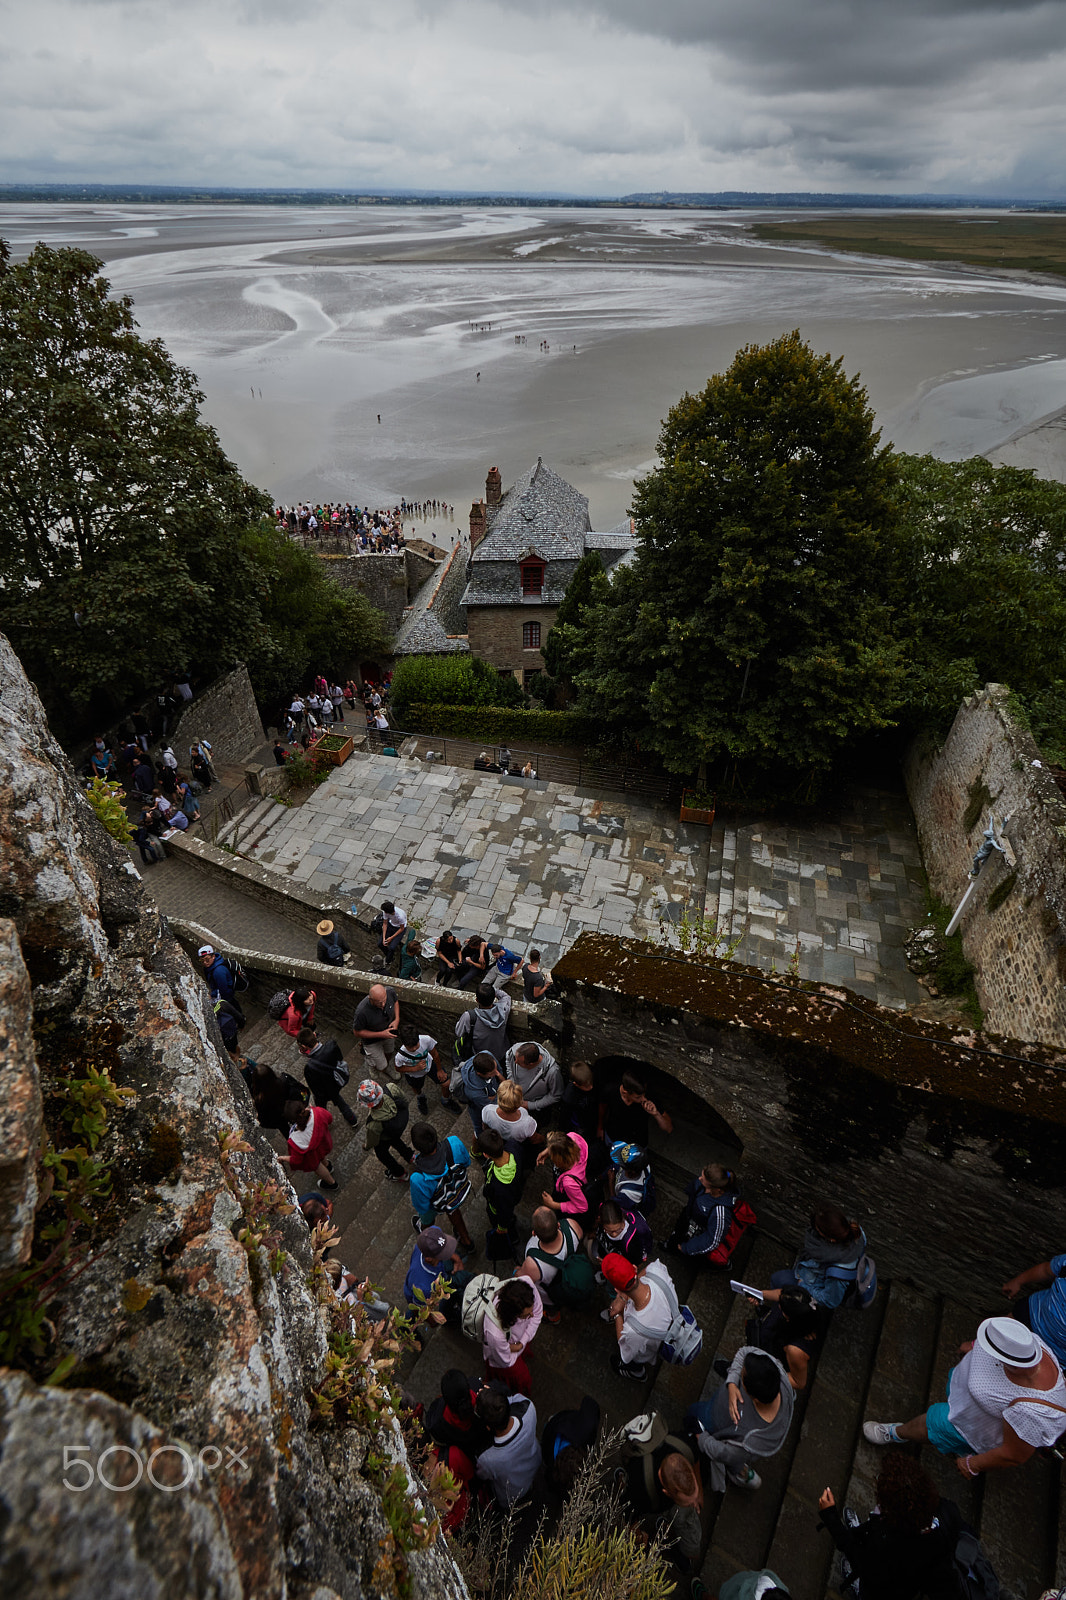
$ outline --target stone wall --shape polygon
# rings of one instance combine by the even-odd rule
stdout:
[[[44,1168],[32,1163],[17,1194],[11,1185],[34,1118],[33,1074],[39,1070],[47,1136],[62,1149],[78,1135],[61,1108],[78,1111],[68,1086],[100,1068],[126,1093],[94,1150],[109,1172],[113,1193],[88,1200],[92,1220],[76,1225],[72,1262],[48,1267],[46,1316],[35,1339],[22,1334],[0,1377],[0,1591],[13,1596],[99,1593],[219,1600],[356,1600],[410,1593],[411,1600],[463,1600],[467,1592],[441,1541],[405,1556],[396,1545],[367,1455],[383,1445],[343,1419],[315,1425],[310,1395],[326,1375],[326,1323],[313,1287],[310,1235],[298,1213],[272,1215],[284,1259],[272,1261],[249,1233],[258,1186],[286,1182],[240,1077],[223,1053],[203,982],[167,932],[125,850],[107,836],[87,804],[7,641],[0,639],[0,916],[2,1084],[4,1102],[22,1097],[22,1120],[0,1116],[0,1237],[7,1247],[35,1209],[32,1261],[43,1263],[64,1215],[60,1184],[31,1187]],[[382,1447],[407,1473],[411,1497],[423,1495],[397,1435]]]
[[[989,1314],[1003,1306],[999,1288],[1006,1276],[1060,1251],[1066,1234],[1066,1055],[919,1022],[827,985],[793,984],[724,962],[691,962],[634,942],[585,933],[553,968],[557,996],[564,1009],[563,1059],[631,1058],[665,1075],[652,1085],[655,1100],[671,1109],[671,1085],[682,1085],[728,1124],[743,1152],[737,1165],[746,1194],[771,1231],[799,1242],[814,1204],[830,1200],[861,1221],[880,1271]]]
[[[369,554],[322,558],[326,569],[334,581],[363,595],[371,604],[384,613],[391,633],[395,634],[414,593],[426,582],[437,565],[419,552],[406,550],[395,554]]]
[[[206,739],[212,746],[212,759],[215,765],[240,763],[264,742],[266,738],[246,667],[243,663],[206,688],[183,711],[169,738],[182,767],[187,767],[189,745],[195,740]]]
[[[528,649],[523,648],[523,623],[534,622],[541,623],[541,646],[545,641],[557,614],[558,607],[519,604],[514,606],[470,606],[467,611],[467,627],[471,653],[485,660],[496,669],[520,673],[530,669],[544,670],[544,661],[539,647]]]
[[[1066,803],[1030,735],[1011,713],[1007,689],[994,683],[963,703],[940,750],[918,741],[909,753],[904,772],[930,882],[939,899],[954,908],[961,897],[992,808],[998,821],[1009,815],[1004,831],[1016,858],[1016,870],[997,853],[984,865],[960,925],[964,951],[976,970],[976,987],[990,1030],[1066,1046]]]

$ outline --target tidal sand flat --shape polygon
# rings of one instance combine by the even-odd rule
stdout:
[[[607,528],[629,511],[633,479],[653,463],[661,418],[677,398],[727,366],[738,346],[795,328],[862,376],[885,434],[903,448],[954,457],[995,450],[1051,418],[1066,402],[1066,283],[1019,280],[971,268],[875,259],[755,235],[767,213],[447,207],[38,207],[0,208],[0,230],[23,255],[36,237],[84,246],[103,257],[116,291],[132,295],[139,324],[196,372],[206,396],[205,413],[244,472],[280,501],[319,496],[377,505],[437,495],[465,513],[494,462],[508,481],[541,455],[590,497],[594,525]]]

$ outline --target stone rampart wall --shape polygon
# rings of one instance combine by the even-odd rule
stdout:
[[[368,554],[322,558],[326,569],[336,583],[361,594],[373,605],[384,613],[391,633],[396,633],[412,596],[432,575],[437,564],[417,552],[405,551],[393,554]]]
[[[725,962],[697,964],[660,955],[637,942],[584,934],[552,971],[564,1013],[563,1060],[627,1057],[648,1064],[697,1095],[727,1123],[744,1149],[737,1165],[746,1195],[771,1231],[799,1242],[814,1205],[829,1200],[861,1221],[880,1271],[991,1314],[1003,1305],[998,1286],[1012,1273],[1060,1251],[1066,1234],[1066,1061],[1052,1053],[1015,1056],[1012,1043],[921,1024],[825,985],[792,985]],[[670,1109],[670,1084],[655,1084],[655,1096]]]
[[[212,759],[215,765],[241,762],[266,740],[246,666],[242,663],[229,673],[211,684],[184,709],[169,737],[181,766],[187,769],[189,745],[195,740],[206,739],[212,746]]]
[[[975,967],[978,995],[991,1031],[1066,1046],[1066,804],[1028,731],[1011,714],[1007,689],[992,683],[963,704],[941,749],[931,750],[920,742],[913,747],[906,762],[906,780],[930,882],[938,897],[954,908],[962,894],[992,808],[998,822],[1006,815],[1005,833],[1017,859],[1015,870],[997,853],[984,865],[960,925],[964,951]]]

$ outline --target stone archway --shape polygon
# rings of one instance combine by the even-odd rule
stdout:
[[[669,1135],[652,1124],[649,1142],[657,1178],[665,1181],[668,1189],[678,1191],[708,1162],[717,1161],[731,1168],[739,1165],[743,1152],[743,1142],[723,1116],[706,1100],[665,1070],[635,1056],[611,1055],[598,1058],[591,1063],[597,1092],[612,1083],[617,1083],[625,1072],[632,1072],[647,1085],[648,1095],[656,1105],[670,1114],[675,1128]]]

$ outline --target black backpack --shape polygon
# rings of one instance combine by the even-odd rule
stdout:
[[[976,1534],[964,1526],[957,1542],[954,1559],[955,1580],[959,1600],[1001,1600],[1004,1592],[985,1551]]]
[[[277,991],[271,998],[267,1006],[268,1016],[275,1021],[280,1021],[290,1006],[291,991]]]
[[[249,980],[246,972],[242,964],[233,957],[223,957],[223,964],[234,980],[235,992],[246,992],[249,987]]]

